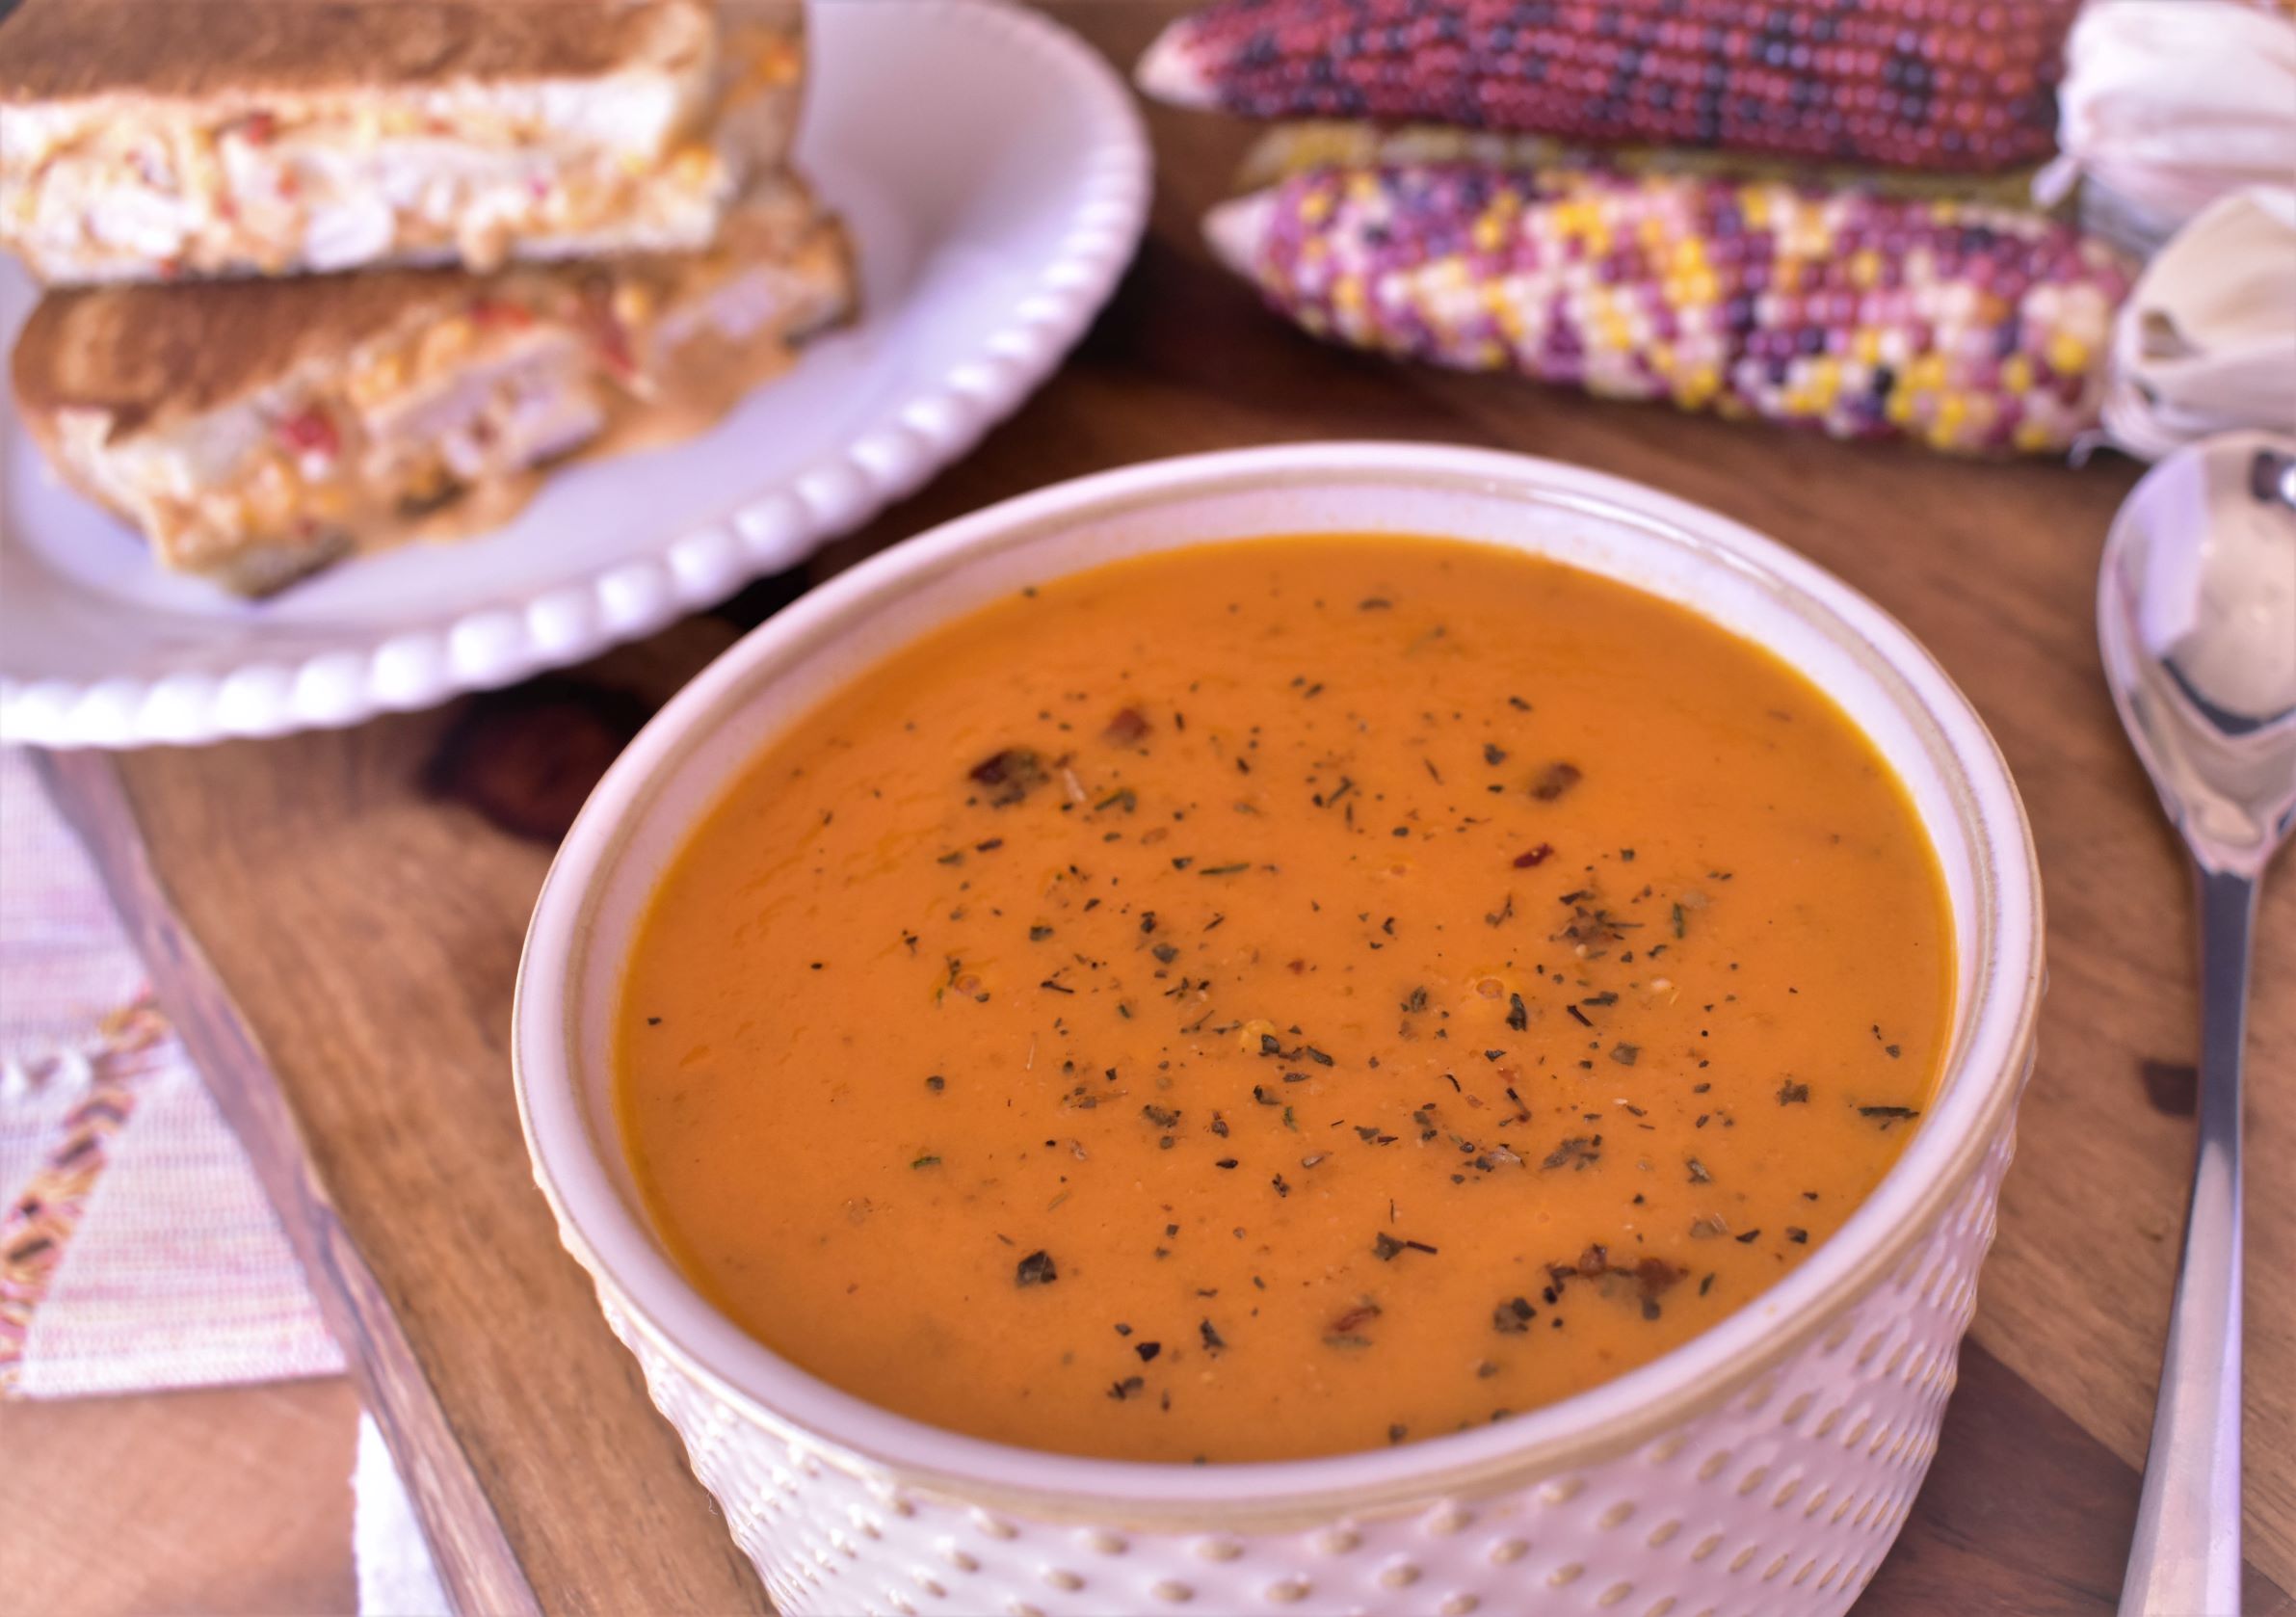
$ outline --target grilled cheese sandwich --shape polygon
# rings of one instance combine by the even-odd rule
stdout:
[[[341,557],[416,537],[449,537],[508,519],[555,460],[679,436],[706,426],[754,384],[786,365],[802,341],[851,313],[855,292],[845,234],[796,180],[774,178],[732,209],[717,246],[699,253],[640,255],[588,264],[515,265],[490,275],[408,269],[289,280],[94,288],[50,293],[28,319],[13,358],[13,382],[22,418],[70,483],[137,524],[162,565],[251,596],[271,593]]]
[[[785,159],[805,77],[801,13],[793,7],[729,0],[724,14],[703,0],[26,0],[0,24],[0,238],[46,282],[62,284],[451,263],[485,271],[507,261],[700,249],[749,180]]]

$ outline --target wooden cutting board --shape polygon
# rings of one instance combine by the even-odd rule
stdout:
[[[2117,729],[2093,647],[2092,588],[2101,537],[2133,467],[1970,464],[1615,405],[1506,380],[1412,369],[1318,346],[1271,317],[1202,251],[1195,222],[1225,187],[1249,132],[1222,118],[1152,113],[1161,176],[1150,237],[1109,312],[1040,397],[931,489],[788,576],[763,582],[722,609],[564,676],[350,731],[117,757],[60,754],[45,764],[152,963],[160,994],[252,1154],[406,1474],[462,1611],[758,1611],[764,1599],[557,1237],[530,1177],[513,1103],[506,1043],[519,941],[553,845],[600,772],[656,704],[737,636],[816,579],[926,526],[1044,483],[1147,458],[1278,439],[1387,437],[1494,445],[1586,464],[1705,504],[1801,548],[1893,611],[1937,652],[1993,726],[2028,801],[2046,876],[2052,984],[1998,1234],[1938,1462],[1863,1611],[2107,1611],[2117,1592],[2144,1453],[2192,1144],[2193,936],[2183,862]],[[2282,881],[2260,922],[2252,1060],[2248,1411],[2250,1611],[2289,1611],[2296,1579],[2296,1177],[2269,1172],[2296,1135],[2296,880]],[[1174,7],[1133,2],[1055,8],[1120,62],[1129,62]]]

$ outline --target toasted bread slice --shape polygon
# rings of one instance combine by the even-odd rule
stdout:
[[[703,248],[751,176],[780,165],[794,131],[804,73],[802,11],[767,1],[633,0],[27,0],[0,25],[0,241],[52,285],[449,263],[484,271],[506,261]]]
[[[843,229],[794,178],[773,176],[732,210],[718,246],[699,253],[641,255],[597,263],[509,267],[492,275],[409,270],[292,279],[94,288],[50,293],[31,314],[12,367],[19,412],[54,465],[78,489],[135,522],[162,566],[262,596],[347,554],[499,524],[533,493],[540,468],[566,456],[661,441],[704,428],[752,386],[787,365],[799,343],[852,311],[854,274]]]

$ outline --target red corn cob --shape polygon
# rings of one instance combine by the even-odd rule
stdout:
[[[2064,40],[2080,0],[1219,0],[1173,24],[1139,64],[1138,82],[1152,95],[1262,119],[1315,117],[1441,123],[1589,142],[1693,146],[1800,159],[1984,173],[2039,160],[2051,153]]]

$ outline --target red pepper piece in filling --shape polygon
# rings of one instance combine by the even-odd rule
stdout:
[[[283,445],[298,454],[313,454],[330,459],[340,452],[341,444],[340,433],[334,422],[322,408],[312,407],[278,420],[274,430]]]

